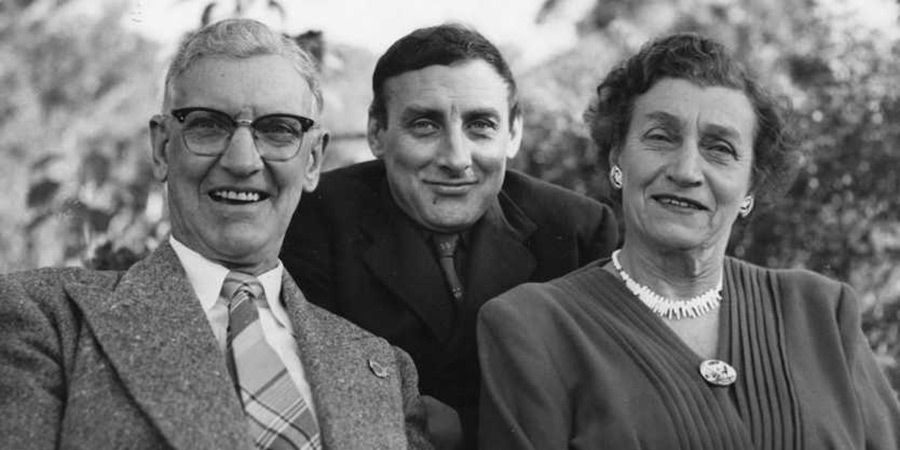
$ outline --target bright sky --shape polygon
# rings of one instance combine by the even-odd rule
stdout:
[[[394,41],[417,27],[434,25],[447,21],[459,21],[472,25],[501,47],[520,49],[523,64],[534,64],[572,45],[575,41],[574,21],[585,15],[595,0],[566,0],[559,12],[544,24],[538,25],[534,22],[543,0],[290,0],[281,0],[287,11],[287,19],[283,21],[265,8],[265,1],[254,2],[260,5],[259,11],[252,11],[249,16],[265,22],[271,26],[292,33],[313,29],[324,31],[327,40],[363,47],[379,55]],[[194,28],[199,22],[202,9],[213,0],[130,0],[133,4],[129,20],[135,29],[146,36],[168,43],[177,40],[184,31]],[[218,1],[224,11],[231,9],[231,1]]]

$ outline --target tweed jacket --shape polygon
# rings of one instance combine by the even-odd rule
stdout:
[[[168,242],[126,272],[105,272],[71,268],[30,271],[0,276],[0,449],[91,448],[252,449],[246,419],[210,326],[179,261]],[[418,396],[416,370],[405,353],[348,322],[306,302],[297,285],[285,273],[281,295],[293,325],[304,371],[311,386],[324,449],[397,449],[430,447],[424,436],[424,411]]]
[[[553,279],[608,254],[617,245],[617,229],[611,208],[583,196],[514,171],[507,171],[501,191],[483,218],[464,235],[465,258],[461,275],[465,291],[461,304],[451,297],[442,272],[424,231],[397,207],[387,187],[385,166],[381,161],[372,161],[325,173],[316,191],[304,196],[285,237],[281,259],[312,302],[331,310],[409,352],[418,368],[421,393],[433,396],[461,412],[464,427],[476,424],[479,378],[475,339],[475,317],[480,306],[489,299],[521,283]]]

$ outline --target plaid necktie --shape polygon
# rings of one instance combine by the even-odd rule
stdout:
[[[283,362],[265,340],[260,322],[257,308],[268,308],[262,287],[257,279],[251,275],[232,271],[227,275],[220,295],[229,304],[229,320],[226,344],[226,358],[229,371],[240,395],[256,449],[320,449],[319,430],[314,417],[289,375]]]
[[[439,234],[437,233],[433,235],[433,240],[437,250],[439,258],[438,261],[450,289],[451,294],[455,300],[461,301],[463,296],[463,287],[456,270],[454,257],[458,244],[459,238],[459,234]]]

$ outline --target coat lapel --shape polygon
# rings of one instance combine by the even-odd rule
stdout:
[[[390,290],[392,294],[406,303],[436,335],[440,341],[446,341],[450,337],[454,323],[455,311],[452,300],[443,287],[445,282],[433,252],[419,230],[415,228],[411,221],[404,218],[385,187],[382,191],[381,211],[374,210],[365,216],[360,226],[361,232],[369,236],[372,245],[363,250],[362,257],[370,272]]]
[[[80,284],[68,284],[65,289],[82,310],[97,340],[138,405],[147,415],[173,447],[181,449],[194,448],[247,448],[250,444],[243,412],[227,371],[224,356],[219,349],[203,311],[177,257],[167,242],[163,243],[157,251],[131,268],[112,292]]]
[[[481,221],[474,227],[471,237],[471,244],[468,250],[466,277],[466,298],[475,300],[477,304],[471,305],[477,308],[488,300],[517,285],[529,280],[536,267],[536,258],[526,244],[527,239],[533,234],[537,227],[518,207],[501,192],[499,199],[492,204]]]
[[[374,345],[381,340],[339,318],[310,305],[291,277],[285,272],[283,277],[282,300],[291,319],[306,379],[311,388],[316,414],[319,424],[323,448],[386,448],[382,443],[393,443],[390,448],[405,447],[405,435],[403,427],[402,404],[395,409],[386,409],[390,402],[382,395],[396,391],[398,385],[393,379],[399,375],[394,372],[393,355],[385,353],[391,350],[385,342],[381,347]],[[385,370],[381,375],[374,374],[379,370]]]
[[[452,336],[457,312],[450,296],[443,288],[445,281],[432,250],[409,220],[403,220],[402,213],[393,201],[388,190],[383,187],[380,213],[372,212],[366,215],[360,227],[362,232],[370,236],[371,244],[363,253],[363,259],[371,272],[399,298],[403,300],[429,327],[441,341],[447,342]],[[538,227],[502,191],[483,217],[473,229],[467,255],[465,280],[466,298],[476,300],[472,306],[477,309],[483,302],[529,279],[534,271],[538,261],[525,243]]]

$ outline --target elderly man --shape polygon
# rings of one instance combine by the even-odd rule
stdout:
[[[316,187],[327,133],[315,125],[323,104],[313,63],[294,43],[254,21],[234,20],[214,24],[186,39],[167,73],[163,113],[150,120],[153,168],[157,178],[166,182],[172,228],[170,240],[126,272],[101,272],[77,269],[45,269],[3,276],[0,285],[0,448],[29,448],[320,449],[398,449],[430,447],[424,436],[424,411],[417,393],[415,370],[407,355],[384,340],[307,302],[298,287],[285,272],[277,257],[286,228],[303,191]]]
[[[523,129],[514,78],[499,51],[476,31],[453,24],[416,30],[393,44],[377,63],[373,77],[374,98],[369,113],[368,142],[377,160],[326,173],[318,190],[304,200],[289,229],[281,255],[286,267],[304,289],[311,301],[345,317],[409,352],[419,369],[421,391],[452,407],[460,417],[468,448],[474,445],[479,379],[475,340],[475,318],[481,304],[520,283],[552,279],[610,253],[618,242],[614,218],[608,206],[506,169],[506,161],[518,152]],[[451,420],[442,424],[429,420],[429,427],[439,435],[459,424]],[[442,404],[428,401],[430,412],[442,412]]]

